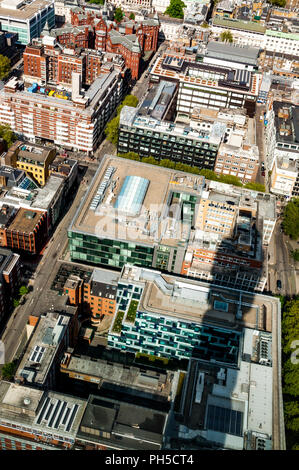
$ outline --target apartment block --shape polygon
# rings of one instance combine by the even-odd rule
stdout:
[[[48,232],[47,219],[47,215],[45,211],[34,211],[29,209],[19,208],[5,204],[2,204],[0,212],[0,242],[1,246],[17,250],[26,251],[33,254],[38,254],[44,245]]]
[[[185,116],[190,116],[194,107],[202,107],[215,109],[228,108],[246,108],[248,116],[253,117],[255,112],[255,105],[258,94],[260,77],[248,69],[242,70],[239,66],[229,67],[228,62],[221,66],[212,64],[204,63],[202,57],[197,57],[196,53],[188,54],[184,51],[183,53],[177,54],[166,51],[162,56],[157,59],[150,73],[152,82],[158,82],[161,80],[170,80],[178,83],[179,90],[176,110],[178,114]],[[242,55],[246,56],[244,50]]]
[[[265,126],[266,146],[267,152],[266,156],[268,169],[272,171],[271,178],[271,192],[289,197],[298,195],[299,181],[298,171],[299,139],[299,107],[289,102],[278,101],[274,101],[271,107],[265,116],[266,128]]]
[[[49,312],[41,315],[29,342],[22,359],[15,374],[15,382],[19,384],[27,384],[39,389],[50,389],[54,387],[59,365],[62,357],[68,346],[74,346],[78,332],[77,317],[77,308],[72,308],[69,313]]]
[[[27,386],[1,381],[0,386],[0,449],[5,450],[67,450],[73,448],[80,423],[86,407],[87,401],[71,396],[47,390],[45,391],[31,386]]]
[[[243,141],[244,136],[241,134],[236,132],[231,134],[227,142],[220,145],[215,164],[215,172],[218,174],[223,174],[236,176],[244,183],[255,182],[259,167],[259,151],[257,145],[251,145]]]
[[[119,299],[115,316],[108,335],[108,347],[133,353],[143,353],[161,357],[183,359],[195,358],[201,361],[220,365],[225,363],[231,367],[239,367],[242,353],[243,328],[260,328],[270,332],[276,305],[273,305],[272,298],[231,289],[228,290],[204,283],[180,278],[149,269],[128,265],[123,268],[119,281],[118,295]],[[124,295],[126,291],[130,295]]]
[[[71,149],[92,152],[97,146],[102,137],[105,126],[110,117],[123,97],[124,88],[122,74],[114,70],[96,79],[90,88],[85,93],[81,95],[80,76],[73,73],[72,93],[64,91],[54,85],[47,89],[40,89],[37,84],[29,90],[15,77],[10,80],[0,92],[0,122],[8,124],[14,129],[16,133],[34,143],[36,138],[46,141],[50,141]]]
[[[166,159],[187,164],[201,168],[207,168],[213,170],[218,149],[226,128],[225,125],[216,124],[205,128],[198,123],[190,122],[189,127],[169,121],[167,117],[173,117],[176,101],[177,89],[175,84],[163,80],[157,86],[152,88],[138,108],[134,108],[126,106],[121,111],[119,127],[118,152],[123,153],[132,151],[142,156],[152,156],[158,160]]]
[[[260,291],[264,289],[267,279],[267,260],[266,250],[272,236],[276,220],[276,208],[275,197],[266,194],[212,181],[207,181],[201,176],[124,159],[107,155],[102,161],[88,191],[68,229],[68,234],[71,260],[89,264],[114,267],[120,269],[127,263],[189,276],[232,287]],[[204,260],[197,260],[197,250],[204,253]],[[212,259],[219,256],[219,262]]]
[[[147,407],[139,406],[133,403],[128,403],[121,400],[117,400],[90,395],[76,438],[76,449],[85,450],[132,450],[161,450],[164,440],[164,434],[168,419],[168,413]],[[106,416],[105,423],[103,420],[102,415]]]
[[[84,391],[97,394],[104,397],[119,399],[126,401],[130,401],[132,394],[134,394],[134,403],[139,405],[150,406],[165,411],[169,411],[174,401],[177,390],[179,371],[155,371],[136,365],[126,365],[101,359],[97,359],[87,356],[75,354],[69,349],[65,354],[61,362],[60,371],[64,379],[64,383],[66,387],[70,387],[77,391]]]
[[[69,304],[74,305],[81,306],[85,313],[90,310],[91,320],[94,325],[98,324],[104,317],[114,315],[116,302],[116,286],[117,274],[95,268],[88,279],[82,279],[80,275],[70,274],[64,285],[63,292],[68,296]]]
[[[12,303],[13,296],[17,294],[21,279],[21,269],[20,256],[11,251],[0,247],[0,323],[8,312]]]
[[[27,1],[19,0],[3,0],[0,5],[0,16],[1,30],[18,34],[17,44],[24,46],[30,43],[32,39],[40,36],[42,30],[47,22],[50,27],[54,27],[55,23],[54,0],[31,0]]]
[[[66,40],[66,44],[62,47],[56,39],[48,36],[32,41],[26,48],[23,55],[24,59],[24,73],[23,77],[26,83],[36,83],[41,86],[45,86],[49,83],[66,87],[71,89],[72,81],[72,74],[75,73],[81,74],[82,84],[86,85],[90,85],[101,75],[110,72],[113,68],[121,72],[126,79],[129,71],[126,68],[125,61],[120,54],[108,53],[104,53],[92,49],[88,49],[88,44],[72,48],[70,42]]]
[[[49,166],[56,156],[56,151],[55,147],[46,148],[42,146],[29,144],[21,141],[17,141],[9,148],[5,156],[5,164],[12,167],[24,170],[29,177],[30,177],[41,186],[44,186],[49,176]]]

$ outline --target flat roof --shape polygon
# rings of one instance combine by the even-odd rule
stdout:
[[[8,227],[9,230],[13,230],[30,233],[33,232],[37,224],[41,218],[44,213],[43,211],[33,210],[25,208],[20,208],[17,213],[15,217]]]
[[[256,65],[259,53],[259,49],[246,46],[247,47],[223,42],[214,41],[210,41],[207,46],[207,49],[205,55],[207,57],[213,57],[221,59],[230,60],[238,62],[247,63],[251,65]]]
[[[4,0],[0,1],[0,17],[7,17],[23,20],[28,20],[34,16],[37,12],[51,5],[54,7],[54,0],[34,0],[29,4],[24,3],[20,8],[7,8]],[[4,2],[4,8],[2,5]]]
[[[111,363],[107,361],[99,359],[96,360],[87,356],[82,356],[80,357],[72,355],[67,367],[68,372],[73,372],[85,374],[98,378],[99,387],[103,386],[105,383],[114,384],[118,387],[127,387],[131,389],[142,391],[151,394],[158,395],[167,399],[171,390],[171,383],[170,378],[171,372],[157,372],[148,370],[144,370],[137,366],[128,367],[117,363]]]
[[[25,352],[21,362],[15,375],[17,380],[21,381],[25,379],[27,383],[35,383],[41,385],[45,383],[50,368],[60,344],[68,327],[70,320],[70,316],[55,312],[49,312],[46,314],[41,316],[36,328]]]
[[[184,279],[171,275],[166,275],[154,270],[124,265],[119,282],[128,281],[144,286],[141,298],[139,302],[140,310],[159,315],[163,315],[178,318],[182,321],[201,323],[206,322],[219,326],[231,327],[237,325],[243,327],[256,328],[263,317],[265,308],[266,312],[266,331],[272,331],[272,317],[275,313],[275,307],[278,302],[276,298],[254,293],[242,292],[232,289],[208,285],[203,282],[186,278]],[[214,303],[220,300],[225,303],[227,308],[226,312]],[[240,306],[243,315],[240,320],[236,319],[236,314]]]
[[[35,431],[58,435],[62,437],[74,439],[80,424],[87,402],[86,400],[56,392],[38,390],[34,388],[2,381],[0,384],[0,418],[17,425],[28,424]]]
[[[185,192],[199,197],[205,179],[201,176],[182,172],[112,156],[105,155],[70,225],[69,230],[92,235],[101,238],[137,241],[143,245],[153,245],[157,242],[166,243],[170,245],[176,245],[189,235],[190,225],[176,220],[176,231],[171,231],[173,219],[168,217],[167,224],[161,222],[161,214],[167,210],[170,194],[174,192]],[[123,216],[113,208],[124,182],[128,175],[142,178],[146,175],[148,186],[140,213],[135,216],[129,215]],[[106,188],[103,196],[103,187]],[[100,197],[98,191],[102,192]],[[158,225],[154,221],[158,221]]]

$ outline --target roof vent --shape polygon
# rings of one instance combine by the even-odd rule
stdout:
[[[28,404],[29,406],[31,402],[30,398],[26,397],[25,399],[24,397],[24,405],[28,406]]]

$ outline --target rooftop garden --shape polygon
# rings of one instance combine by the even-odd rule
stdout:
[[[125,312],[121,311],[118,311],[112,330],[113,333],[120,333],[121,331],[122,326],[122,322],[124,317]]]
[[[126,320],[129,322],[134,323],[136,315],[138,305],[138,301],[134,300],[133,299],[130,303],[128,311],[126,316]]]

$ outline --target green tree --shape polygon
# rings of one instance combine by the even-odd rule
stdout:
[[[123,107],[126,105],[126,106],[137,107],[139,101],[137,97],[133,95],[127,95],[122,102],[117,108],[117,114],[119,115]]]
[[[286,0],[269,0],[270,3],[274,6],[278,6],[284,8],[286,4]]]
[[[181,18],[181,20],[184,16],[183,8],[187,7],[186,6],[182,0],[170,0],[170,3],[168,7],[165,12],[165,14],[171,16],[169,17],[177,18]]]
[[[10,380],[13,378],[16,368],[16,364],[13,362],[9,363],[6,363],[2,368],[2,375],[3,379]]]
[[[223,42],[228,41],[230,43],[234,42],[233,41],[233,36],[231,32],[229,31],[225,31],[220,34],[220,40]]]
[[[159,165],[159,163],[154,157],[150,156],[146,157],[143,157],[141,161],[144,163],[146,163],[154,165]]]
[[[108,123],[105,129],[105,133],[107,137],[108,140],[116,146],[117,146],[118,141],[119,129],[119,124],[120,116],[118,115],[109,122]]]
[[[6,142],[7,148],[9,148],[17,138],[16,136],[9,126],[9,125],[6,124],[2,125],[0,123],[0,138],[1,138]]]
[[[287,235],[291,237],[291,239],[297,240],[299,236],[299,198],[295,198],[290,201],[289,201],[284,210],[282,226],[284,231]]]
[[[11,67],[10,66],[10,59],[7,57],[0,54],[0,80],[1,80],[5,79],[8,75],[10,71]]]
[[[254,182],[249,183],[245,184],[245,188],[261,192],[265,192],[265,186],[262,184]]]
[[[17,299],[13,299],[13,304],[14,308],[18,307],[20,303],[21,302]]]
[[[89,4],[90,3],[99,4],[104,5],[105,1],[106,0],[87,0]]]
[[[20,296],[25,295],[29,292],[28,288],[25,286],[21,286],[19,290],[19,294]]]
[[[118,156],[122,158],[131,159],[131,160],[140,161],[140,158],[138,154],[134,152],[126,152],[128,153],[123,153],[125,154],[118,153]]]
[[[120,23],[122,21],[124,14],[121,8],[119,7],[117,8],[116,8],[114,16],[114,20],[118,23]]]
[[[129,16],[130,21],[131,20],[135,20],[135,15],[132,11]]]
[[[296,261],[299,261],[299,249],[297,249],[292,251],[291,250],[291,254],[292,258]]]
[[[106,134],[108,140],[116,146],[118,142],[119,128],[120,113],[124,105],[135,107],[137,106],[139,101],[137,97],[133,95],[127,95],[124,99],[122,103],[118,106],[117,111],[117,116],[107,123],[105,130],[105,134]]]
[[[227,184],[231,184],[235,186],[239,186],[239,187],[243,186],[240,180],[236,176],[232,175],[224,175],[220,174],[218,178],[219,182],[222,182]]]

